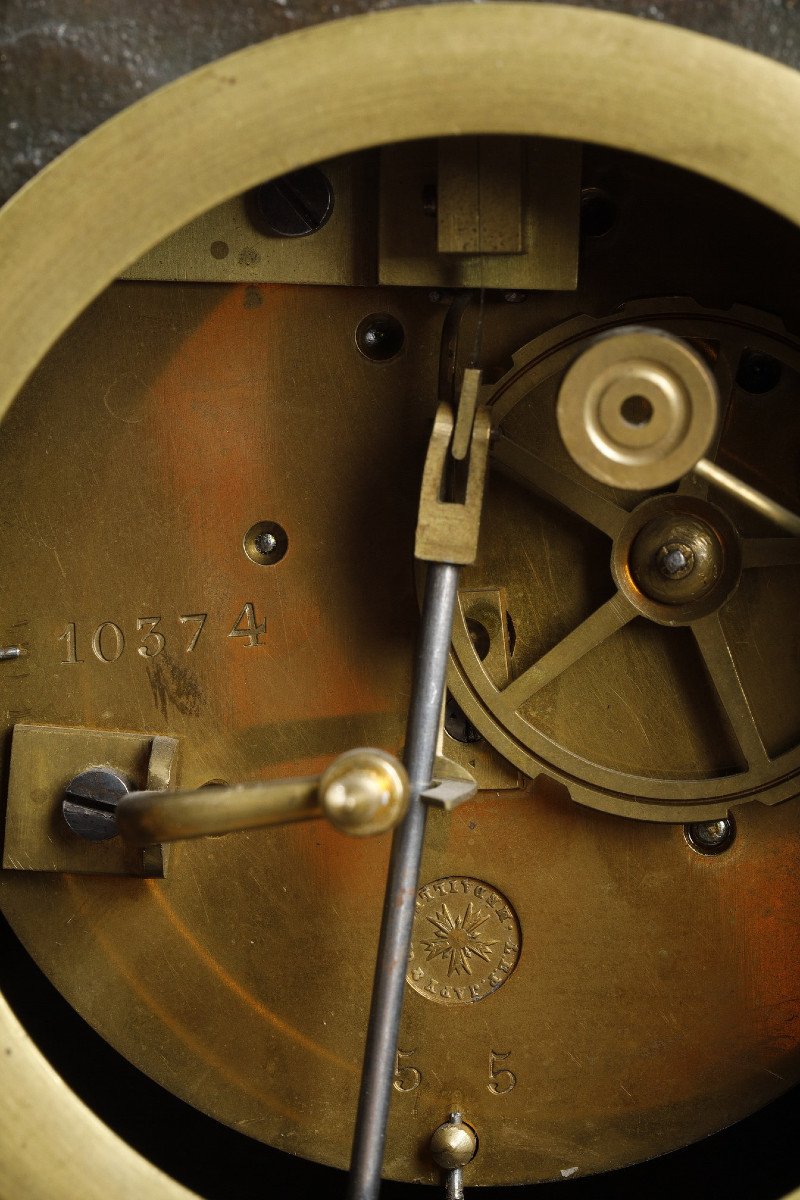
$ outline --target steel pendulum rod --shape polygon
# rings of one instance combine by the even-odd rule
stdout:
[[[405,763],[410,782],[409,810],[393,836],[351,1159],[348,1200],[376,1200],[379,1190],[400,1022],[426,820],[426,804],[421,795],[430,787],[433,777],[460,566],[475,561],[489,447],[490,421],[485,408],[475,408],[481,378],[478,369],[466,368],[456,425],[451,407],[443,402],[437,411],[423,474],[414,556],[428,565],[406,738]],[[463,501],[445,501],[451,475],[461,470]]]
[[[348,1194],[349,1200],[373,1200],[378,1195],[399,1028],[427,811],[421,796],[432,780],[458,580],[459,566],[447,563],[434,563],[428,571],[404,757],[411,784],[409,809],[393,838],[357,1115]]]

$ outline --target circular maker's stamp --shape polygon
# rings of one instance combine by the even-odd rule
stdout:
[[[420,888],[417,897],[407,981],[412,988],[427,999],[444,1004],[471,1004],[483,999],[497,991],[511,975],[519,960],[521,937],[517,916],[507,898],[487,883],[471,877],[454,876],[438,879]]]

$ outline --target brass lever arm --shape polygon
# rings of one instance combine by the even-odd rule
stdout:
[[[408,807],[409,781],[404,766],[391,755],[376,749],[355,749],[340,756],[321,776],[274,781],[262,781],[173,792],[149,791],[130,793],[118,802],[115,815],[119,832],[130,845],[145,846],[326,816],[336,829],[359,837],[388,831],[400,821]]]

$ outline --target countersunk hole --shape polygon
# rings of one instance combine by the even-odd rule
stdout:
[[[466,622],[471,641],[477,655],[481,661],[484,661],[489,652],[491,644],[490,636],[485,626],[479,621],[473,618],[468,618]]]
[[[707,856],[712,856],[720,854],[729,849],[735,839],[736,833],[736,825],[731,817],[714,820],[688,824],[684,826],[684,835],[689,846],[698,853]]]
[[[245,553],[250,560],[258,565],[273,565],[282,560],[288,550],[288,537],[282,526],[272,521],[260,521],[251,526],[244,536],[243,541],[243,546]]]
[[[617,206],[613,199],[605,192],[598,188],[591,187],[583,189],[581,196],[581,231],[585,237],[598,238],[607,235],[615,225],[617,218]]]
[[[452,696],[448,693],[445,708],[444,728],[446,733],[456,741],[467,744],[474,744],[483,740],[481,735]]]
[[[782,365],[779,360],[765,353],[759,351],[745,350],[741,357],[737,371],[736,381],[739,387],[751,394],[758,395],[763,395],[774,389],[780,381],[782,373]]]
[[[634,395],[626,398],[620,408],[621,417],[631,426],[638,427],[648,424],[653,416],[653,405],[646,397],[639,395]]]
[[[385,362],[397,356],[403,347],[405,338],[403,327],[396,317],[386,313],[376,313],[364,318],[356,329],[356,345],[360,352],[368,359],[375,362]]]

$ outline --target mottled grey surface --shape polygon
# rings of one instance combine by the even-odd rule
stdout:
[[[77,138],[152,89],[200,65],[249,44],[300,27],[374,8],[397,7],[409,0],[266,0],[259,3],[237,3],[231,0],[0,0],[0,200],[4,199]],[[638,15],[648,19],[670,22],[721,37],[800,68],[800,0],[661,0],[660,4],[633,0],[567,0],[582,6]]]

